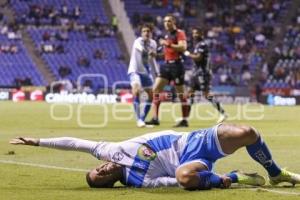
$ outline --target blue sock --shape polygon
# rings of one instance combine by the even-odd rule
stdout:
[[[216,188],[220,188],[222,184],[223,183],[221,178],[217,175],[212,172],[208,171],[200,171],[202,172],[198,172],[199,180],[199,189],[207,189]]]
[[[225,175],[231,178],[232,182],[233,183],[237,183],[238,181],[238,177],[236,173],[235,172],[231,172],[231,173]]]
[[[146,118],[148,113],[149,113],[149,112],[151,108],[152,101],[147,100],[146,103],[145,107],[144,105],[144,109],[143,116],[141,118],[144,122]]]
[[[260,136],[259,137],[255,143],[251,145],[248,145],[246,148],[249,154],[253,159],[259,163],[267,170],[268,174],[272,177],[274,177],[280,174],[281,170],[280,168],[275,162],[272,158],[272,156],[267,146]]]
[[[139,121],[140,117],[140,101],[139,96],[135,96],[137,97],[134,97],[134,100],[133,105],[136,116],[136,117]]]

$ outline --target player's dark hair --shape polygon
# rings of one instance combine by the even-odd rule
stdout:
[[[147,23],[143,24],[142,24],[140,28],[140,30],[141,32],[143,28],[149,28],[152,33],[153,29],[153,24]]]
[[[91,180],[90,176],[90,172],[87,172],[86,175],[86,180],[89,186],[89,187],[93,188],[97,188],[97,185]]]
[[[109,188],[113,187],[114,183],[110,184],[112,183],[105,183],[101,185],[97,184],[93,181],[91,180],[90,176],[90,172],[87,172],[86,175],[86,181],[89,186],[89,187],[94,188]]]
[[[204,35],[204,29],[200,28],[199,26],[195,26],[191,28],[193,29],[191,30],[195,30],[202,35]]]
[[[202,28],[198,27],[200,26],[194,26],[196,27],[192,27],[192,31],[196,30],[200,35],[200,38],[197,39],[203,39],[205,37],[206,31]]]
[[[175,24],[176,24],[176,17],[172,14],[170,13],[165,16],[166,17],[171,17]]]

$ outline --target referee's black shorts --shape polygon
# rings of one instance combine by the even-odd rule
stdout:
[[[172,79],[175,83],[175,85],[182,85],[184,84],[184,80],[185,70],[183,64],[181,60],[177,60],[175,61],[167,61],[162,65],[160,67],[160,72],[158,76],[162,78],[169,80],[167,81],[172,81]]]

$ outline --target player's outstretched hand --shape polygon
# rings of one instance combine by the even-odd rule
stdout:
[[[8,143],[12,144],[17,145],[25,145],[38,146],[39,144],[39,139],[33,138],[26,138],[22,137],[19,137],[15,138],[9,141],[11,142]]]

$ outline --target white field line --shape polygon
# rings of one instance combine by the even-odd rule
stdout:
[[[19,165],[35,167],[41,168],[56,169],[64,170],[68,171],[85,172],[90,171],[86,169],[72,168],[62,167],[49,165],[41,164],[32,163],[22,162],[15,161],[9,160],[0,160],[0,163],[5,164],[10,164]]]
[[[257,192],[259,191],[263,191],[277,194],[286,195],[291,195],[300,196],[300,193],[298,192],[290,192],[279,190],[268,189],[262,188],[250,188],[248,189],[240,189],[243,190],[248,190]]]

